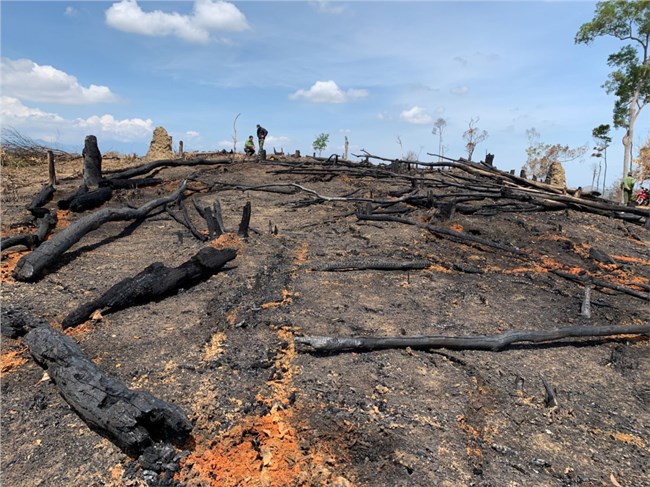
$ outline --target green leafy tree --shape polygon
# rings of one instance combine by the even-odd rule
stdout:
[[[623,138],[624,152],[623,175],[628,173],[632,156],[632,144],[634,132],[634,126],[641,111],[650,100],[650,62],[648,50],[650,38],[650,2],[643,0],[630,1],[624,0],[611,0],[597,3],[594,18],[581,26],[575,38],[576,43],[590,44],[596,37],[611,36],[627,42],[620,50],[608,57],[608,65],[615,68],[603,86],[608,93],[614,93],[617,98],[614,106],[613,121],[616,128],[624,128],[626,132]]]
[[[312,144],[314,151],[318,151],[319,155],[320,156],[322,152],[326,148],[329,141],[329,134],[324,133],[320,133],[313,142]]]
[[[605,193],[607,170],[607,149],[611,143],[612,139],[609,134],[611,128],[609,124],[602,124],[592,130],[592,136],[596,142],[592,156],[603,160],[604,164],[603,182],[602,191],[603,195]],[[599,161],[598,182],[600,181],[600,163]]]
[[[528,175],[532,175],[539,180],[544,180],[551,165],[556,162],[562,163],[571,161],[583,156],[587,149],[587,145],[576,148],[572,148],[568,146],[559,144],[550,144],[541,142],[539,133],[534,127],[526,131],[529,141],[529,146],[526,151],[527,155],[527,160],[524,165],[524,169]]]

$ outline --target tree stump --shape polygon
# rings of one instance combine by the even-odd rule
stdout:
[[[94,135],[90,135],[85,138],[84,148],[82,152],[84,159],[83,179],[86,186],[93,187],[97,187],[102,177],[102,156],[98,148],[97,139]]]

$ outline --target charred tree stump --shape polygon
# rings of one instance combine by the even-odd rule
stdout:
[[[213,209],[216,225],[216,237],[218,237],[222,234],[227,232],[226,228],[223,222],[222,212],[220,203],[218,199],[213,203]]]
[[[111,312],[165,296],[181,287],[192,284],[217,272],[228,262],[236,258],[236,251],[232,249],[218,250],[212,247],[205,247],[189,260],[176,268],[169,268],[158,262],[150,265],[134,277],[124,279],[113,286],[97,299],[80,306],[69,314],[62,322],[63,329],[76,326],[84,322],[97,310],[107,309]]]
[[[87,425],[95,432],[107,438],[129,455],[134,456],[140,455],[146,448],[158,442],[172,443],[180,447],[187,439],[192,429],[192,425],[179,407],[160,400],[147,392],[131,390],[119,380],[108,375],[86,357],[76,343],[69,337],[48,326],[38,326],[30,331],[24,338],[35,361],[45,368],[63,398]]]
[[[248,234],[250,222],[251,212],[251,203],[247,202],[243,209],[242,218],[239,227],[238,232],[238,236],[244,238],[248,238],[249,234]]]
[[[55,165],[55,161],[53,151],[49,150],[47,151],[48,167],[48,184],[53,187],[57,184]]]
[[[32,281],[38,279],[48,267],[54,264],[60,256],[88,233],[111,221],[123,221],[141,219],[148,215],[152,210],[180,199],[186,185],[184,181],[180,188],[169,196],[153,200],[138,208],[105,208],[82,218],[45,242],[32,252],[19,260],[13,272],[14,278],[20,281]]]
[[[84,148],[81,155],[84,157],[84,164],[83,177],[85,185],[96,187],[102,178],[102,157],[97,144],[97,139],[94,135],[90,135],[85,138]]]
[[[85,211],[99,207],[112,198],[113,190],[109,187],[102,187],[95,190],[89,191],[77,196],[68,202],[68,209],[73,212],[79,213]]]

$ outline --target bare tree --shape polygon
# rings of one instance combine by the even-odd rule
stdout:
[[[403,158],[404,156],[403,150],[403,146],[401,138],[398,134],[396,137],[396,140],[398,144],[400,147],[400,157]]]
[[[237,120],[241,114],[242,113],[238,113],[238,114],[235,118],[233,124],[234,135],[233,136],[233,153],[236,153],[237,139],[237,135],[236,124]]]
[[[446,120],[443,118],[438,118],[434,124],[434,128],[432,130],[432,135],[438,135],[439,139],[439,150],[438,148],[439,162],[443,161],[442,160],[443,152],[443,144],[442,146],[443,138],[443,131],[447,124]]]
[[[488,133],[484,130],[480,131],[476,126],[479,120],[478,116],[476,119],[471,118],[469,122],[469,126],[468,130],[463,133],[463,138],[466,142],[466,147],[468,155],[468,160],[471,161],[473,153],[477,145],[482,142],[488,138]]]

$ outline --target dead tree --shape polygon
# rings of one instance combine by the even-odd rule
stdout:
[[[236,258],[236,251],[232,249],[218,250],[212,247],[204,247],[194,256],[177,268],[168,268],[160,262],[153,263],[134,277],[127,278],[114,285],[101,296],[94,300],[80,306],[70,313],[62,322],[63,329],[76,326],[86,321],[94,311],[106,309],[111,312],[163,297],[182,287],[188,286],[217,272],[228,262]]]
[[[84,148],[82,154],[84,158],[84,166],[83,175],[84,183],[88,186],[98,186],[99,182],[102,178],[102,157],[97,144],[97,139],[94,135],[90,135],[85,138]]]
[[[52,198],[55,192],[54,186],[50,184],[44,186],[39,192],[32,200],[27,208],[33,215],[36,209],[42,207],[48,203]]]
[[[13,272],[14,279],[21,281],[32,281],[38,279],[48,267],[52,266],[59,258],[66,251],[88,233],[111,221],[124,221],[140,219],[145,217],[153,210],[179,199],[187,186],[184,181],[178,190],[169,196],[153,200],[138,208],[105,208],[82,218],[42,244],[37,249],[23,257],[19,260]]]

